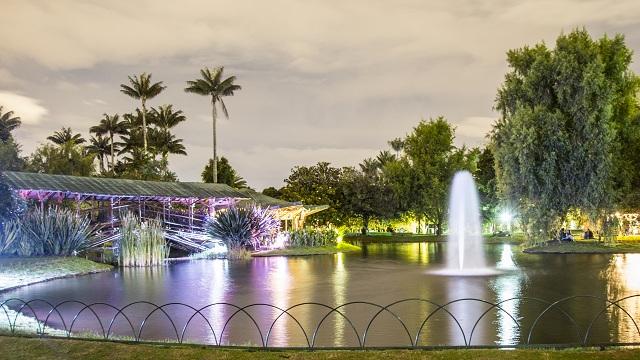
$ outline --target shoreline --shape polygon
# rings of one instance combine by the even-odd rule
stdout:
[[[8,257],[6,258],[0,258],[0,294],[26,286],[37,284],[54,280],[94,274],[113,270],[113,266],[95,262],[83,258],[73,257]]]
[[[524,249],[522,253],[531,254],[629,254],[640,253],[640,244],[634,243],[616,242],[618,243],[607,244],[595,241],[589,241],[580,240],[566,243],[560,243],[556,242],[537,245]]]
[[[277,249],[258,252],[252,254],[251,257],[266,257],[283,256],[285,257],[296,256],[330,255],[340,253],[356,252],[361,251],[361,247],[343,242],[336,245],[317,247],[298,247],[281,249]]]

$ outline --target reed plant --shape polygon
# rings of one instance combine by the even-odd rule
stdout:
[[[140,219],[131,213],[127,213],[121,219],[121,228],[120,226],[121,237],[119,241],[118,254],[118,262],[120,266],[129,267],[153,266],[163,264],[165,258],[168,257],[169,250],[162,225],[159,220],[149,220],[141,223]]]
[[[15,254],[17,246],[19,242],[21,229],[20,224],[17,220],[6,221],[0,225],[0,255],[6,255]]]

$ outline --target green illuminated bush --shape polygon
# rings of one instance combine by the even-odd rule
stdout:
[[[335,245],[338,234],[336,230],[332,229],[326,229],[307,228],[299,230],[294,230],[289,232],[289,240],[286,247],[317,247],[331,245]]]

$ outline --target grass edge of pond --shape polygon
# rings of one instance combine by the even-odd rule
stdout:
[[[340,244],[334,245],[318,247],[299,247],[279,249],[265,251],[254,253],[253,252],[252,257],[288,256],[299,256],[322,255],[334,254],[344,252],[356,252],[362,249],[358,246],[342,242]]]
[[[593,241],[574,241],[565,243],[553,242],[529,247],[523,250],[524,253],[533,254],[615,254],[640,253],[640,244],[632,242],[618,242],[610,244],[606,244]]]
[[[407,350],[317,350],[311,351],[304,349],[299,350],[238,348],[239,349],[223,348],[193,344],[136,343],[126,342],[74,339],[44,338],[0,335],[0,346],[3,350],[1,357],[11,359],[37,358],[42,359],[58,359],[62,357],[66,359],[112,359],[115,353],[118,359],[141,359],[145,358],[164,359],[180,358],[215,359],[252,359],[258,357],[265,359],[280,359],[284,357],[294,359],[318,359],[337,358],[360,359],[402,359],[407,358],[434,359],[456,359],[460,358],[493,359],[567,359],[579,357],[584,360],[593,359],[613,358],[618,360],[637,359],[640,354],[640,349],[620,348],[608,348],[604,350],[596,348],[542,349],[521,349],[508,351],[493,349],[487,349]]]
[[[113,266],[107,264],[99,263],[79,257],[0,257],[0,274],[3,280],[0,283],[0,293],[21,287],[56,279],[78,276],[113,270]]]

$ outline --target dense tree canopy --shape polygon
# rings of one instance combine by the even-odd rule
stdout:
[[[637,158],[637,153],[632,156],[623,156],[619,145],[635,135],[624,135],[615,129],[631,124],[637,88],[637,79],[628,69],[631,59],[631,51],[626,47],[622,36],[593,40],[585,30],[578,30],[559,36],[553,50],[542,44],[508,51],[507,58],[510,69],[497,95],[496,106],[501,115],[492,133],[499,189],[503,197],[516,205],[532,239],[549,236],[562,217],[573,209],[580,209],[593,216],[612,205],[615,198],[615,188],[624,189],[630,186],[628,178],[620,179],[621,158]]]
[[[236,188],[248,188],[246,180],[239,176],[237,172],[231,165],[227,158],[223,156],[218,159],[217,165],[218,177],[218,183],[223,183]],[[213,183],[213,173],[212,168],[213,162],[210,158],[208,162],[201,174],[202,181],[209,183]]]

